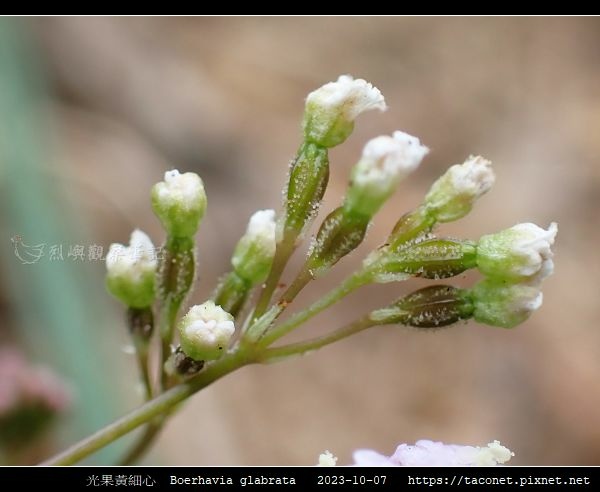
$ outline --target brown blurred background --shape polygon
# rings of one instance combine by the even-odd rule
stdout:
[[[164,235],[149,206],[149,189],[169,167],[198,172],[206,183],[209,207],[199,235],[200,281],[191,301],[201,302],[227,267],[231,251],[253,210],[278,207],[288,162],[298,146],[303,99],[309,91],[345,72],[372,81],[384,94],[390,110],[361,116],[349,141],[331,152],[331,181],[322,210],[333,209],[343,194],[349,171],[367,138],[400,129],[420,137],[433,151],[377,217],[361,250],[339,264],[331,276],[317,282],[300,297],[303,304],[319,296],[355,267],[366,252],[380,244],[399,215],[417,205],[435,177],[470,154],[482,154],[494,162],[498,184],[463,221],[442,228],[439,233],[472,239],[529,220],[545,227],[553,220],[559,223],[554,275],[544,283],[544,307],[526,323],[511,331],[469,323],[431,334],[395,327],[377,328],[304,358],[274,366],[246,368],[194,397],[168,425],[146,462],[163,464],[218,465],[311,464],[327,448],[348,464],[354,448],[369,447],[390,454],[397,444],[425,438],[455,443],[484,445],[497,438],[517,453],[511,464],[550,465],[565,464],[600,465],[600,365],[598,223],[600,200],[600,19],[572,18],[47,18],[9,21],[16,36],[29,46],[26,63],[34,68],[33,80],[39,85],[35,122],[46,144],[37,170],[69,207],[67,223],[75,242],[104,244],[126,241],[132,227],[141,227],[159,243]],[[115,400],[115,408],[98,414],[95,427],[136,405],[134,362],[119,349],[126,341],[119,305],[102,292],[103,267],[86,264],[85,286],[98,291],[85,300],[101,308],[107,326],[93,328],[114,368],[109,383],[89,393],[100,401]],[[307,335],[333,327],[424,283],[413,280],[405,285],[376,286],[360,292],[305,327]],[[2,279],[2,340],[19,341],[21,329],[11,280]],[[26,225],[5,212],[2,216],[3,241]],[[53,353],[53,358],[64,359],[96,348],[71,345],[67,354]],[[15,276],[23,268],[7,249],[4,262]],[[469,286],[478,276],[470,274],[451,283]],[[12,186],[8,177],[4,179],[0,171],[0,186]],[[11,122],[11,114],[3,110],[0,119]],[[31,297],[29,307],[46,301]],[[76,404],[71,419],[84,410]]]

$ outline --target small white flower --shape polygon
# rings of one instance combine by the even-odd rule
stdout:
[[[417,168],[429,149],[421,144],[419,139],[400,131],[396,131],[392,136],[379,136],[369,141],[364,147],[362,157],[352,171],[351,184],[346,202],[349,208],[366,215],[372,216],[395,190],[402,179]]]
[[[426,206],[435,216],[438,222],[448,222],[456,220],[468,214],[476,200],[491,189],[495,180],[495,176],[492,169],[490,161],[480,156],[471,156],[462,164],[457,164],[450,167],[443,176],[438,179],[432,186],[425,199]]]
[[[250,219],[246,232],[239,241],[232,257],[232,264],[237,274],[242,278],[254,284],[262,282],[269,272],[276,249],[276,230],[275,211],[270,209],[255,212]]]
[[[276,222],[275,221],[275,211],[271,209],[257,211],[250,218],[247,228],[246,235],[254,241],[260,242],[261,245],[266,255],[273,256],[276,248],[275,235]]]
[[[197,174],[189,172],[182,174],[177,170],[173,169],[165,173],[163,182],[158,184],[157,191],[158,197],[162,200],[176,202],[186,208],[193,208],[198,200],[201,199],[204,189],[202,181]]]
[[[164,181],[155,184],[152,190],[152,204],[154,211],[169,234],[178,237],[191,237],[196,233],[199,223],[205,212],[207,200],[202,180],[196,173],[189,172],[181,174],[178,170],[172,170],[165,173]]]
[[[154,281],[157,264],[155,249],[149,237],[142,230],[135,229],[131,235],[129,247],[117,243],[111,244],[106,258],[107,276],[107,286],[110,292],[130,307],[148,307],[154,299]]]
[[[327,450],[323,453],[319,455],[318,463],[317,466],[336,466],[338,458],[334,456],[331,452]]]
[[[121,274],[125,273],[136,276],[141,276],[147,271],[153,271],[156,267],[156,258],[154,246],[149,237],[141,230],[135,228],[130,237],[130,243],[129,247],[116,243],[110,245],[106,260],[106,264],[109,274]]]
[[[473,319],[481,323],[506,328],[511,328],[527,320],[531,314],[540,308],[543,302],[543,295],[540,288],[539,283],[524,282],[511,284],[503,280],[499,280],[488,278],[475,285],[472,290],[473,314]]]
[[[400,444],[394,454],[388,457],[372,450],[358,450],[353,455],[355,464],[361,466],[491,466],[506,463],[514,454],[507,448],[503,446],[496,440],[484,447],[480,447],[457,445],[452,445],[426,440],[418,440],[415,445]]]
[[[357,164],[353,179],[361,183],[383,186],[390,181],[396,182],[415,170],[430,149],[420,144],[419,139],[401,131],[395,131],[392,137],[386,135],[377,137],[369,141],[364,147],[361,161]]]
[[[480,271],[487,276],[512,280],[521,280],[529,278],[538,283],[553,272],[552,252],[551,247],[554,243],[558,228],[556,223],[551,223],[547,231],[532,223],[522,223],[495,234],[483,236],[478,243],[477,252],[477,260]]]
[[[193,306],[182,319],[179,326],[181,341],[181,346],[186,355],[195,360],[211,360],[219,358],[225,351],[235,331],[233,317],[219,306],[215,305],[213,301],[208,301],[200,305]]]
[[[313,141],[325,147],[332,147],[344,141],[352,131],[353,123],[357,116],[366,111],[376,109],[383,111],[387,108],[384,98],[380,91],[370,83],[362,79],[355,79],[348,75],[341,75],[336,82],[327,83],[309,94],[306,101],[304,128],[306,140]]]
[[[320,107],[323,111],[343,113],[344,119],[351,121],[355,119],[360,113],[373,109],[378,109],[382,111],[387,109],[384,97],[380,91],[370,83],[362,79],[355,79],[349,75],[341,75],[336,82],[330,82],[325,84],[308,95],[306,101],[307,105],[315,105]]]

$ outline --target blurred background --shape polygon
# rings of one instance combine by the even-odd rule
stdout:
[[[192,465],[311,465],[326,448],[339,457],[339,464],[350,463],[352,450],[366,446],[390,455],[398,443],[425,439],[482,446],[496,438],[516,452],[512,465],[600,465],[600,364],[598,226],[600,199],[600,19],[588,18],[60,18],[0,19],[0,227],[1,231],[0,342],[5,351],[19,351],[31,364],[48,366],[66,382],[56,425],[26,450],[5,438],[4,462],[34,462],[101,427],[140,403],[135,362],[125,349],[128,343],[121,306],[104,291],[104,262],[89,253],[114,242],[126,242],[133,227],[140,227],[159,244],[165,237],[149,206],[149,188],[170,168],[200,173],[206,184],[209,206],[198,237],[200,276],[190,303],[202,302],[228,267],[231,251],[254,209],[279,207],[288,162],[299,144],[303,100],[308,92],[346,72],[371,81],[384,93],[390,110],[361,116],[349,141],[331,152],[331,180],[322,211],[333,210],[343,195],[350,169],[368,138],[400,129],[420,137],[432,152],[377,217],[362,247],[301,295],[299,306],[319,297],[357,266],[363,256],[382,242],[399,215],[417,205],[435,178],[470,154],[482,154],[493,161],[498,183],[465,220],[442,227],[440,234],[474,239],[520,222],[559,223],[554,275],[544,283],[544,307],[526,323],[511,331],[467,323],[429,334],[399,327],[378,327],[311,355],[274,366],[244,368],[192,398],[169,423],[145,463]],[[364,289],[304,327],[306,335],[330,329],[425,283],[417,281]],[[91,462],[110,464],[127,445],[126,439],[96,456]],[[39,260],[24,263],[17,255],[19,243],[42,248]],[[472,285],[476,273],[451,280],[454,285]],[[288,279],[303,257],[301,251],[286,273]]]

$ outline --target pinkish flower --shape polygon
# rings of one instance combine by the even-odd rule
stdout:
[[[415,445],[402,444],[398,446],[394,454],[388,457],[372,450],[362,449],[355,451],[353,455],[355,465],[362,466],[491,466],[506,463],[514,454],[509,449],[501,445],[498,441],[494,441],[483,447],[479,447],[447,444],[426,440],[418,440]]]
[[[27,407],[43,408],[51,413],[58,413],[64,411],[71,402],[71,392],[62,380],[48,368],[30,365],[20,353],[13,349],[5,348],[0,350],[0,419],[7,415],[11,414]]]

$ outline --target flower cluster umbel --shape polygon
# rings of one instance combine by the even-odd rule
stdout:
[[[369,82],[346,75],[311,92],[306,99],[302,128],[302,140],[290,167],[281,211],[261,210],[251,216],[246,231],[233,250],[230,271],[222,277],[209,300],[192,308],[182,317],[180,312],[192,288],[196,272],[195,237],[208,205],[202,178],[192,172],[167,171],[163,181],[152,187],[151,204],[166,233],[163,257],[157,261],[148,253],[154,248],[149,237],[138,229],[132,233],[130,246],[115,245],[107,269],[107,287],[112,294],[128,307],[130,329],[137,351],[149,399],[161,394],[184,378],[192,379],[204,373],[207,382],[246,364],[268,362],[311,351],[376,325],[397,324],[425,329],[446,326],[471,318],[486,325],[511,328],[523,322],[542,305],[541,281],[553,272],[552,249],[558,228],[553,222],[546,229],[531,223],[518,224],[503,231],[482,236],[479,240],[447,238],[435,233],[437,225],[458,220],[472,211],[477,201],[493,187],[495,177],[490,160],[480,156],[466,156],[463,162],[451,166],[435,181],[421,203],[399,218],[382,245],[365,257],[359,268],[337,287],[308,307],[281,321],[279,316],[292,305],[296,296],[309,282],[328,273],[332,267],[360,245],[375,214],[409,175],[417,169],[430,150],[417,138],[399,130],[369,140],[356,160],[345,197],[322,221],[309,245],[307,259],[284,291],[277,291],[287,262],[305,238],[307,231],[316,218],[329,180],[329,149],[344,142],[352,132],[357,118],[366,111],[387,109],[383,94]],[[437,280],[453,277],[469,269],[478,269],[483,278],[469,289],[436,283],[413,292],[342,327],[313,339],[287,344],[275,342],[356,289],[372,283],[400,282],[415,277]],[[159,367],[159,374],[150,374],[153,367]],[[153,339],[155,322],[160,330]],[[158,356],[160,364],[151,363]]]

